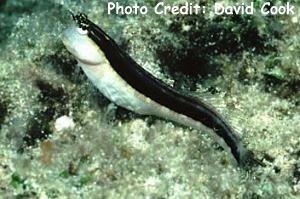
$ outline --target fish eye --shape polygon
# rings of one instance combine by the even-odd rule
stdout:
[[[81,28],[77,28],[77,32],[82,35],[86,35],[88,32],[88,30],[85,30]]]

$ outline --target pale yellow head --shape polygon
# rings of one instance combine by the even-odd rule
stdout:
[[[103,54],[100,50],[98,46],[88,37],[88,31],[80,28],[73,25],[68,28],[63,32],[62,36],[62,40],[64,44],[70,53],[72,53],[78,61],[86,65],[97,65],[103,62]]]

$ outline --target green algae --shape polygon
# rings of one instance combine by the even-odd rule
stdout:
[[[15,188],[19,188],[17,187],[22,186],[24,188],[25,186],[24,181],[25,183],[25,179],[22,179],[17,173],[13,173],[11,176],[11,180],[10,184]]]

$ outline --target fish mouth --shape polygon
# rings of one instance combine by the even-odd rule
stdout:
[[[96,63],[89,61],[86,59],[81,58],[80,53],[73,44],[72,46],[72,43],[74,42],[70,41],[70,39],[64,35],[62,37],[62,41],[64,45],[67,49],[75,58],[78,62],[86,65],[97,65],[100,63]]]
[[[82,59],[78,58],[77,56],[76,59],[79,65],[80,64],[84,64],[86,66],[92,67],[100,65],[98,64],[100,63],[95,63]]]

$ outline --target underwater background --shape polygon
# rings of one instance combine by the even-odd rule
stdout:
[[[300,1],[288,1],[295,5],[296,14],[292,16],[235,15],[231,16],[201,15],[168,15],[162,16],[151,13],[144,15],[107,15],[107,0],[45,0],[0,0],[0,198],[244,198],[300,198],[300,11]],[[103,96],[76,65],[76,60],[62,44],[61,34],[72,22],[69,10],[76,13],[82,12],[102,28],[127,52],[142,66],[155,76],[182,93],[201,99],[214,107],[232,125],[244,144],[263,164],[247,171],[236,166],[229,155],[204,131],[193,130],[159,118],[139,115],[116,106]],[[121,4],[130,5],[137,3],[151,7],[159,1],[153,0],[124,0]],[[219,1],[207,0],[194,1],[166,0],[164,2],[178,5],[188,2],[198,2],[203,5],[210,5]],[[265,1],[255,0],[255,6],[259,7]],[[224,4],[245,1],[223,0]],[[271,1],[275,6],[287,1]]]

